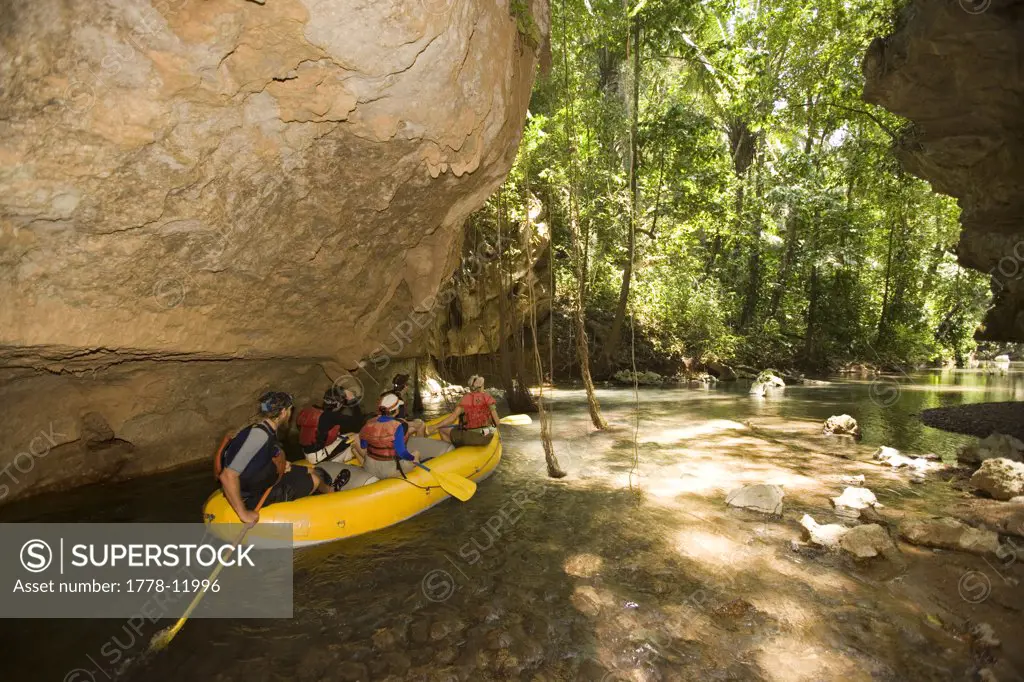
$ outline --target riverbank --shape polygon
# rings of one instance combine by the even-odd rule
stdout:
[[[931,427],[984,438],[993,433],[999,433],[1011,435],[1024,441],[1024,402],[983,403],[931,409],[923,411],[921,415],[922,422]]]

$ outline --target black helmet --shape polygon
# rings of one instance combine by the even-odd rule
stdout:
[[[323,402],[325,409],[332,410],[336,410],[341,408],[354,406],[359,404],[361,398],[354,390],[335,385],[326,390],[323,397]]]
[[[294,402],[293,398],[289,393],[277,391],[271,391],[263,394],[259,399],[259,407],[261,414],[268,415],[275,415],[284,410],[293,406]]]

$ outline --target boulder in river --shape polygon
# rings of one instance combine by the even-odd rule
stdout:
[[[708,372],[715,376],[721,381],[733,381],[737,380],[736,372],[729,366],[716,361],[712,361],[705,363],[708,371]]]
[[[859,559],[866,559],[881,555],[888,555],[895,552],[895,545],[884,528],[876,523],[857,526],[849,529],[839,537],[838,544],[841,549]]]
[[[997,500],[1007,501],[1017,496],[1024,495],[1024,463],[1017,462],[1002,458],[986,459],[971,478],[972,486]]]
[[[859,510],[878,505],[877,499],[873,492],[867,488],[857,487],[846,487],[841,495],[837,497],[831,498],[833,505],[837,508],[845,508]]]
[[[827,419],[823,426],[823,433],[826,435],[850,435],[859,440],[862,436],[858,421],[851,416],[846,414],[834,416]]]
[[[1011,435],[997,433],[993,433],[977,442],[963,446],[958,450],[957,457],[958,461],[964,464],[976,466],[989,459],[1001,458],[1019,462],[1024,461],[1024,442]]]
[[[786,384],[784,380],[776,374],[773,370],[768,369],[761,372],[756,378],[756,382],[765,384],[770,387],[785,388]]]
[[[651,386],[661,386],[664,382],[664,378],[659,374],[652,371],[643,371],[635,373],[635,382],[640,385]],[[634,385],[634,373],[628,370],[622,370],[613,375],[616,382],[630,385]]]
[[[995,554],[999,549],[998,536],[995,532],[973,528],[951,518],[931,517],[933,518],[907,518],[899,525],[899,534],[903,539],[912,544],[933,548],[962,551],[977,554]]]
[[[881,446],[873,455],[874,460],[898,469],[906,467],[910,469],[915,476],[920,476],[930,470],[938,468],[940,465],[933,460],[926,457],[907,457],[894,448],[886,446]]]
[[[778,515],[782,513],[784,493],[782,486],[766,484],[755,484],[732,490],[727,494],[726,503],[731,506],[743,508],[767,514]]]
[[[818,523],[807,513],[801,518],[800,525],[804,528],[807,539],[813,544],[832,549],[838,549],[840,538],[850,529],[842,524],[829,524],[823,525]]]

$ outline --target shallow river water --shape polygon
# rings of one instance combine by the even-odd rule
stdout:
[[[862,567],[821,553],[793,548],[800,535],[795,522],[805,511],[829,520],[828,496],[840,493],[839,475],[862,472],[887,508],[946,503],[952,493],[940,482],[914,487],[867,461],[878,444],[952,460],[957,446],[972,439],[924,427],[916,416],[923,408],[1024,398],[1024,373],[935,372],[873,380],[840,379],[825,385],[793,386],[760,400],[746,395],[746,384],[708,389],[641,389],[638,446],[633,445],[634,394],[628,389],[601,389],[598,396],[613,428],[608,434],[591,431],[582,390],[551,390],[558,457],[570,476],[557,482],[546,477],[536,420],[532,427],[503,427],[504,460],[467,505],[451,500],[409,521],[378,533],[300,551],[295,562],[295,616],[283,621],[191,620],[166,652],[148,658],[139,656],[152,626],[139,636],[121,621],[2,621],[4,655],[0,677],[11,680],[303,680],[624,680],[966,679],[980,664],[955,623],[981,615],[991,621],[1020,607],[1012,581],[981,603],[965,605],[957,595],[957,576],[977,563],[974,557],[938,556],[904,547],[907,565]],[[156,477],[38,497],[0,508],[0,521],[194,521],[213,484],[205,464]],[[752,481],[781,483],[788,493],[783,518],[769,519],[724,508],[724,492]],[[822,420],[845,412],[859,419],[866,437],[859,446],[820,437]],[[118,661],[99,653],[121,651]]]

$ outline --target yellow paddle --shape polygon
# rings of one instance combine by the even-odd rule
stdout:
[[[168,646],[173,639],[183,627],[206,593],[206,587],[198,592],[183,614],[174,625],[157,632],[150,641],[149,651],[154,652],[162,650]],[[207,585],[212,585],[225,565],[219,561],[207,580]],[[247,525],[232,543],[237,548],[241,544],[251,527]],[[264,504],[273,486],[271,486],[263,494],[253,512],[258,513]],[[280,482],[281,475],[278,479]]]
[[[468,501],[475,493],[477,489],[477,485],[474,481],[459,475],[434,471],[426,466],[418,462],[413,462],[419,467],[428,472],[442,489],[450,495],[464,502]]]
[[[172,627],[163,629],[154,635],[150,643],[150,651],[160,651],[167,647],[173,639],[186,623],[206,592],[205,588],[198,592],[184,613]],[[212,585],[225,565],[219,562],[209,576],[207,584]],[[237,547],[244,539],[249,529],[247,526],[238,536],[233,544]]]
[[[532,424],[532,418],[527,414],[512,414],[514,415],[509,415],[500,419],[498,423],[505,425],[515,425],[519,426]]]

